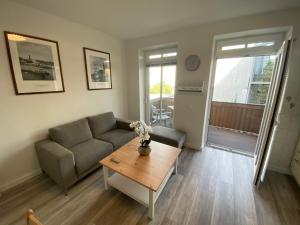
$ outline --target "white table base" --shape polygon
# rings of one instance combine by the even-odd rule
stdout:
[[[163,181],[160,187],[157,192],[152,191],[151,189],[147,188],[132,180],[118,173],[114,173],[113,175],[109,177],[108,171],[107,167],[103,166],[103,171],[105,190],[107,190],[109,186],[111,186],[123,193],[134,199],[145,206],[148,207],[149,218],[153,219],[154,217],[154,209],[155,203],[164,187],[169,179],[173,172],[173,170],[176,175],[177,173],[177,159],[176,162],[174,166],[172,167]]]

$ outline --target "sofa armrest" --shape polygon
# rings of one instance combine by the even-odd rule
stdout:
[[[123,129],[133,131],[133,129],[129,127],[129,126],[132,121],[130,120],[123,119],[117,118],[116,120],[116,124],[118,129]]]
[[[48,139],[36,143],[35,145],[40,165],[43,171],[49,175],[55,182],[65,190],[70,186],[77,181],[77,177],[75,169],[75,165],[74,156],[72,152],[61,145]]]

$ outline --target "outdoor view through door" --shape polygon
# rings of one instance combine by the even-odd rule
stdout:
[[[150,122],[152,126],[158,125],[162,126],[171,127],[173,126],[174,99],[175,84],[176,70],[176,65],[163,65],[161,66],[151,66],[147,69],[149,69],[149,90],[150,112]]]
[[[145,83],[146,89],[145,93],[146,103],[145,107],[146,117],[146,122],[152,126],[158,126],[173,127],[174,107],[175,88],[176,72],[177,54],[177,50],[176,46],[171,48],[167,48],[151,50],[145,52],[146,78]]]
[[[242,57],[232,58],[225,58],[217,59],[215,77],[214,87],[209,126],[207,143],[216,146],[234,151],[241,152],[250,155],[254,155],[255,148],[265,106],[268,92],[275,63],[276,56],[270,55],[268,56]]]

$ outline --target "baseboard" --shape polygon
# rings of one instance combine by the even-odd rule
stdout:
[[[42,173],[41,169],[40,168],[36,170],[27,174],[23,175],[23,176],[16,179],[8,183],[1,186],[0,187],[0,192],[3,192],[16,186]]]
[[[289,175],[293,175],[292,174],[289,168],[284,168],[272,165],[268,165],[268,170],[269,170],[280,173]]]
[[[189,148],[195,150],[202,151],[202,148],[198,146],[193,145],[189,143],[188,143],[184,144],[185,149],[186,148]]]

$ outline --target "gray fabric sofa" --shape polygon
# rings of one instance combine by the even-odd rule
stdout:
[[[115,118],[112,112],[102,114],[86,118],[49,129],[49,134],[50,138],[36,143],[35,147],[36,147],[37,154],[42,170],[48,175],[67,193],[67,188],[92,171],[99,167],[99,161],[117,149],[131,140],[135,137],[135,133],[130,129],[129,125],[130,121],[123,120]]]
[[[150,131],[150,136],[151,140],[159,142],[165,144],[182,149],[185,143],[186,139],[186,133],[173,128],[169,128],[160,126],[155,126],[156,127],[153,127],[151,133]]]

